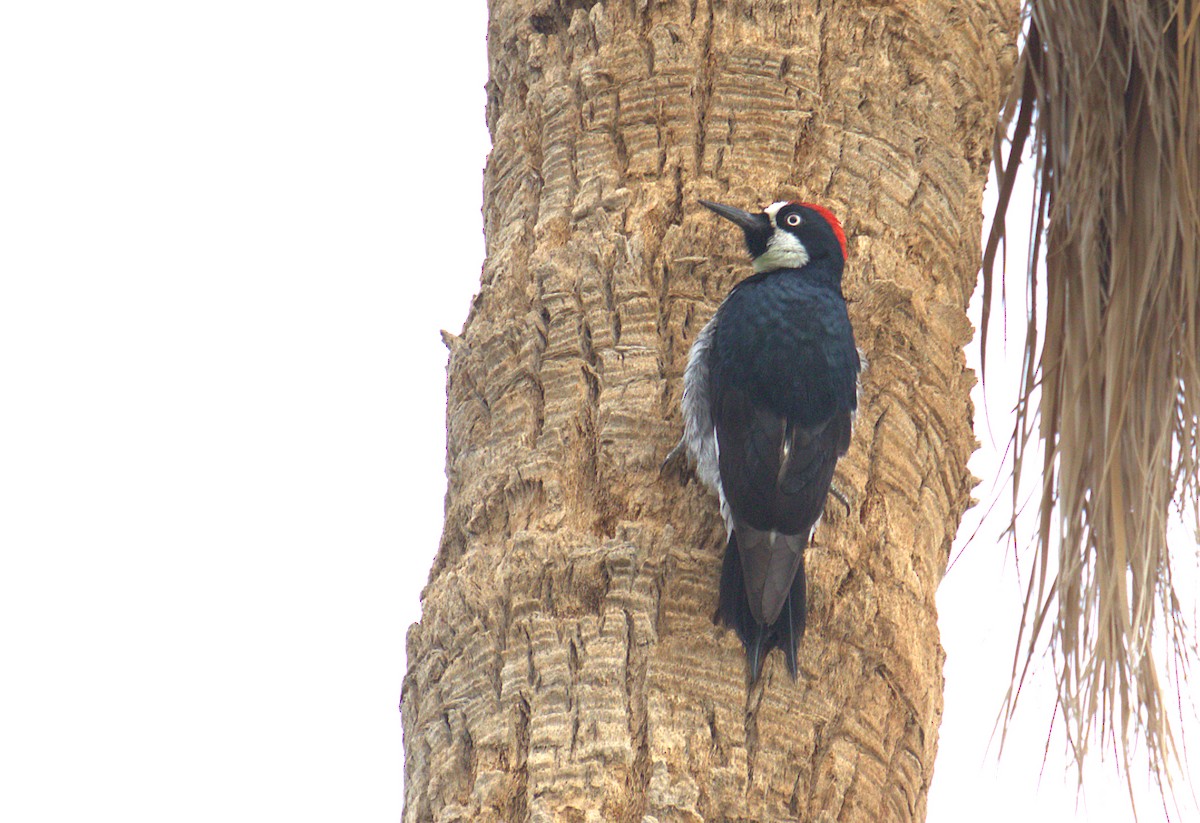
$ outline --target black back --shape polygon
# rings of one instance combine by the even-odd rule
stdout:
[[[849,447],[851,417],[856,407],[857,376],[860,365],[846,306],[837,284],[840,274],[840,259],[836,278],[816,260],[800,270],[781,270],[754,276],[738,284],[719,310],[716,334],[710,353],[711,405],[717,434],[722,487],[735,515],[759,530],[776,530],[786,534],[805,534],[821,515],[837,458]]]

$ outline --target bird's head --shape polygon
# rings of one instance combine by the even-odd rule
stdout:
[[[766,272],[788,268],[800,269],[811,261],[830,257],[839,264],[839,270],[846,257],[846,238],[839,221],[828,209],[811,203],[789,202],[776,202],[759,213],[755,213],[701,199],[700,203],[717,214],[733,222],[743,229],[747,248],[753,260],[755,272]]]

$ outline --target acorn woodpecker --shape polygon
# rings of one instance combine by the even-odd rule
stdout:
[[[728,533],[715,618],[737,632],[746,649],[750,683],[760,676],[764,659],[772,648],[782,648],[793,680],[797,675],[797,647],[805,628],[804,551],[825,504],[837,460],[848,450],[861,364],[841,287],[846,248],[844,231],[832,213],[819,205],[779,201],[757,214],[700,199],[701,204],[742,228],[755,273],[735,286],[691,346],[685,374],[682,407],[685,434],[667,461],[687,450],[699,478],[716,492]]]

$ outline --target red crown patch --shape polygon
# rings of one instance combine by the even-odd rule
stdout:
[[[844,257],[847,257],[847,240],[843,229],[839,221],[831,211],[820,205],[812,203],[805,203],[793,201],[797,204],[811,209],[822,215],[832,228],[842,248]]]

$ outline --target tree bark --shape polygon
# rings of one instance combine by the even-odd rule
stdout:
[[[994,126],[1015,56],[1016,2],[925,2],[884,6],[860,2],[492,0],[487,120],[495,143],[485,174],[486,264],[462,337],[449,336],[447,496],[444,534],[423,600],[423,619],[410,629],[403,699],[406,821],[923,820],[943,699],[934,595],[973,482],[965,464],[975,445],[963,348],[972,333],[965,311],[979,264],[980,208]],[[698,196],[747,207],[782,199],[819,201],[841,217],[850,239],[844,291],[867,363],[853,443],[835,478],[852,511],[833,501],[808,553],[809,627],[800,647],[801,679],[793,684],[778,653],[769,657],[760,683],[748,690],[742,648],[734,633],[712,624],[724,539],[716,502],[696,481],[660,476],[660,462],[680,435],[679,399],[688,346],[729,289],[750,271],[737,231],[697,206]]]

